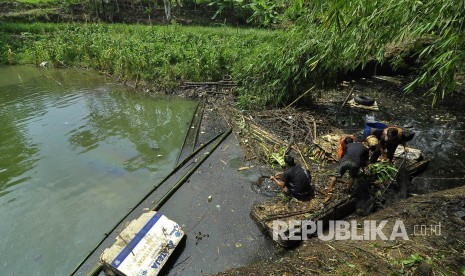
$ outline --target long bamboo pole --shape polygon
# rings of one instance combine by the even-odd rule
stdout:
[[[194,113],[193,114],[190,122],[189,125],[188,129],[184,138],[181,149],[178,155],[176,160],[176,164],[178,164],[180,158],[183,150],[185,146],[187,140],[192,126],[198,110],[200,106],[200,102],[198,102]]]
[[[196,165],[189,171],[163,196],[151,210],[153,211],[157,210],[164,205],[165,202],[182,186],[185,182],[202,164],[211,154],[229,135],[232,131],[231,127],[230,129],[223,134],[215,144],[210,151],[206,152],[202,159],[198,161]]]
[[[283,109],[288,109],[290,107],[298,101],[307,94],[315,88],[315,86],[312,86],[312,87],[302,94],[287,106]]]
[[[194,139],[193,138],[192,153],[195,149],[195,148],[198,138],[200,131],[201,126],[203,118],[203,116],[205,108],[205,102],[202,101],[200,113],[200,116],[198,120],[199,120],[197,125],[196,123],[196,129]]]

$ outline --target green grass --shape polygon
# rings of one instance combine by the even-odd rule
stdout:
[[[57,0],[17,0],[17,2],[26,3],[33,4],[48,3],[53,2],[57,2]]]
[[[254,60],[262,51],[276,51],[288,38],[284,32],[220,27],[183,27],[175,25],[165,26],[157,26],[94,24],[4,24],[1,33],[3,43],[0,47],[1,59],[2,63],[26,63],[39,64],[45,60],[57,66],[91,67],[116,76],[122,80],[129,79],[139,79],[155,83],[160,88],[171,88],[179,85],[184,81],[212,81],[221,80],[224,75],[233,74],[233,79],[246,66],[253,66]]]

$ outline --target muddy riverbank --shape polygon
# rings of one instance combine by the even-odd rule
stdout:
[[[266,152],[244,127],[244,122],[248,120],[270,135],[271,141],[275,136],[281,141],[281,147],[291,146],[293,153],[297,158],[301,157],[295,148],[303,150],[312,142],[313,137],[336,131],[351,133],[361,130],[367,118],[385,121],[411,129],[417,134],[411,145],[422,150],[432,161],[427,171],[420,175],[412,178],[408,188],[409,198],[402,200],[392,200],[387,208],[380,208],[368,217],[352,216],[346,220],[390,220],[390,227],[397,218],[403,221],[410,236],[408,241],[337,241],[324,242],[314,238],[305,242],[298,249],[287,252],[275,261],[261,260],[252,265],[227,271],[217,275],[242,275],[246,274],[265,275],[324,274],[396,273],[400,274],[431,275],[433,273],[441,275],[460,274],[464,264],[465,216],[465,194],[462,167],[464,151],[464,118],[462,114],[464,94],[459,93],[432,108],[428,100],[415,95],[404,95],[402,89],[403,78],[389,79],[370,78],[349,82],[344,82],[337,88],[330,90],[314,90],[312,99],[315,104],[305,105],[308,99],[284,109],[264,111],[240,111],[235,108],[233,96],[228,96],[228,90],[216,87],[205,90],[200,89],[188,92],[203,96],[215,109],[220,110],[233,126],[244,152],[244,160],[251,160],[263,164],[271,171],[273,164]],[[367,111],[349,108],[347,105],[341,106],[350,90],[356,95],[365,95],[373,97],[377,100],[380,111]],[[442,228],[441,235],[414,235],[415,225],[426,225],[430,227],[440,224]],[[319,170],[327,164],[314,163],[309,157],[306,161],[311,170]],[[280,147],[268,149],[278,152]]]
[[[390,207],[365,217],[350,217],[346,219],[359,222],[363,220],[382,221],[388,221],[382,232],[389,238],[396,220],[402,220],[409,235],[409,240],[400,239],[393,241],[371,240],[347,241],[325,241],[315,238],[306,241],[298,248],[286,254],[275,261],[263,261],[243,268],[233,269],[216,275],[463,275],[465,263],[465,236],[464,232],[465,222],[465,187],[461,187],[413,197],[398,202]],[[424,232],[419,230],[422,224]]]

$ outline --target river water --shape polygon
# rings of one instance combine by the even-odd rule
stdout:
[[[38,69],[25,66],[0,67],[0,249],[0,275],[67,275],[98,242],[102,236],[106,232],[155,185],[174,168],[184,138],[197,102],[173,98],[156,98],[135,92],[114,84],[92,71]]]

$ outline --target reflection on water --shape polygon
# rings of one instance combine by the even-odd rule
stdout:
[[[106,231],[173,168],[196,103],[191,101],[158,98],[154,99],[111,84],[104,84],[106,80],[92,72],[41,70],[30,67],[0,67],[0,151],[0,247],[2,251],[0,265],[1,275],[68,275],[76,265],[93,247]]]

